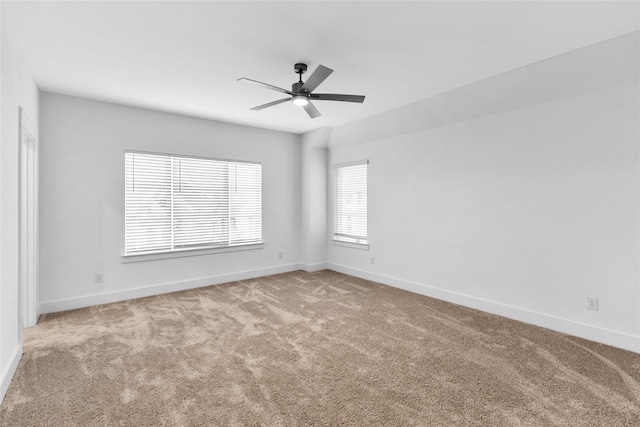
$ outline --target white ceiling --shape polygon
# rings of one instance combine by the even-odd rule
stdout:
[[[7,18],[18,38],[38,86],[43,90],[270,129],[299,133],[325,126],[335,126],[414,102],[479,80],[639,29],[638,2],[276,2],[54,2],[2,2],[4,22]],[[285,97],[278,93],[236,81],[241,76],[289,89],[297,78],[292,69],[295,62],[307,62],[310,72],[320,63],[335,70],[316,92],[367,95],[364,104],[315,101],[323,116],[313,120],[300,108],[288,102],[256,113],[248,108]]]

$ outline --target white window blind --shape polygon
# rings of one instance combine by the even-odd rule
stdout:
[[[125,255],[133,255],[253,244],[262,242],[262,164],[166,154],[125,151]]]
[[[367,173],[368,161],[354,164],[333,167],[334,217],[334,240],[363,244],[367,244]]]

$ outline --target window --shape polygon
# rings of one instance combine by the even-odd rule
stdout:
[[[125,151],[125,255],[133,255],[235,246],[262,243],[262,209],[261,164],[254,163],[144,152]]]
[[[334,227],[333,240],[359,244],[367,244],[367,173],[368,161],[339,165],[333,168],[334,198]]]

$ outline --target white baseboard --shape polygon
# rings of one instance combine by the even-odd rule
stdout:
[[[313,272],[328,269],[326,261],[321,263],[308,264],[304,264],[306,263],[301,264],[301,269],[306,272]]]
[[[11,382],[16,371],[22,356],[22,344],[18,344],[16,348],[11,356],[6,368],[2,372],[1,376],[0,391],[0,404],[3,400],[5,395],[9,388]]]
[[[80,297],[43,302],[39,304],[38,312],[43,314],[81,308],[132,299],[203,287],[236,281],[289,272],[299,270],[304,268],[303,264],[296,263],[285,265],[207,277],[192,280],[155,285],[106,293],[84,296]]]
[[[335,271],[384,284],[412,292],[487,312],[575,336],[635,352],[640,353],[640,337],[590,325],[517,307],[507,305],[422,284],[329,262],[327,268]]]
[[[298,263],[202,278],[193,280],[163,284],[61,300],[40,303],[38,312],[42,314],[86,307],[201,287],[299,270],[310,272],[329,269],[427,296],[458,304],[571,335],[640,353],[640,337],[631,335],[517,307],[507,305],[422,284],[329,262],[312,264]],[[5,389],[3,375],[3,394]]]

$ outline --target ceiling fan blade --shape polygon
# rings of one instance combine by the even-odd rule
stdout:
[[[309,77],[306,81],[301,88],[301,90],[311,92],[317,88],[333,71],[333,70],[326,67],[320,64]]]
[[[254,80],[246,78],[240,78],[236,80],[239,81],[244,81],[248,83],[256,85],[264,88],[269,89],[283,93],[287,94],[292,95],[292,92],[288,90],[271,85]]]
[[[308,114],[311,118],[315,118],[321,116],[320,112],[317,109],[311,102],[308,102],[307,104],[303,106],[303,107]]]
[[[356,95],[334,94],[310,94],[310,98],[317,100],[323,100],[338,101],[349,102],[364,103],[365,96]]]
[[[250,110],[257,111],[273,106],[289,101],[293,98],[289,97],[287,98],[286,98],[275,101],[251,108]]]

